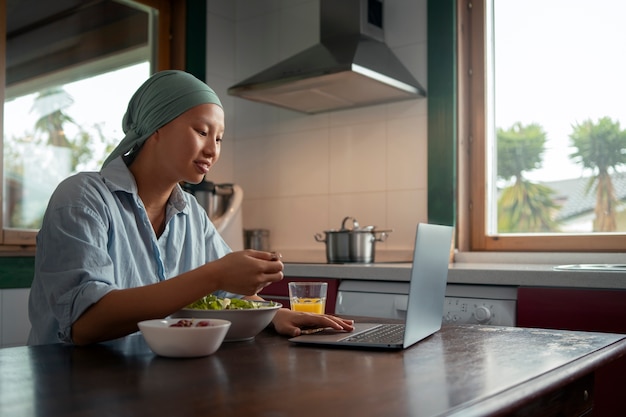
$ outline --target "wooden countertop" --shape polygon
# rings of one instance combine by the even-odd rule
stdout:
[[[443,327],[441,331],[404,351],[387,352],[297,346],[268,328],[252,341],[224,343],[214,355],[195,359],[171,359],[154,356],[140,334],[89,347],[75,347],[62,344],[0,349],[0,415],[7,416],[161,416],[225,415],[250,416],[328,416],[341,415],[376,416],[497,415],[544,404],[553,392],[565,389],[574,398],[563,403],[570,407],[588,407],[593,399],[593,374],[596,369],[626,354],[626,335],[501,327],[461,325]]]

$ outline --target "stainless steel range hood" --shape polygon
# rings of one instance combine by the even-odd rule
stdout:
[[[384,42],[382,18],[383,0],[320,0],[320,43],[257,74],[227,89],[229,94],[251,100],[270,104],[310,114],[371,105],[422,97],[427,93]]]

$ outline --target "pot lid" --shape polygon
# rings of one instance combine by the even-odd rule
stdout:
[[[390,232],[393,230],[376,230],[374,225],[372,225],[361,227],[355,217],[348,216],[343,219],[340,229],[332,229],[324,231],[326,233],[369,233],[386,232]],[[349,221],[351,221],[351,226],[349,226]]]

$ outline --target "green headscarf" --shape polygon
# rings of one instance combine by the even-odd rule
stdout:
[[[217,95],[209,86],[192,75],[183,71],[175,70],[165,70],[152,75],[135,93],[131,99],[123,119],[123,129],[125,136],[104,162],[103,167],[116,158],[140,147],[150,135],[163,126],[193,107],[202,104],[216,104],[223,107]]]

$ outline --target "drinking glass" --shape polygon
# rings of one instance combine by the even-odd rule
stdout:
[[[325,306],[328,286],[326,282],[289,282],[288,286],[289,290],[290,304],[291,309],[295,311],[308,312],[323,314],[325,311]]]

